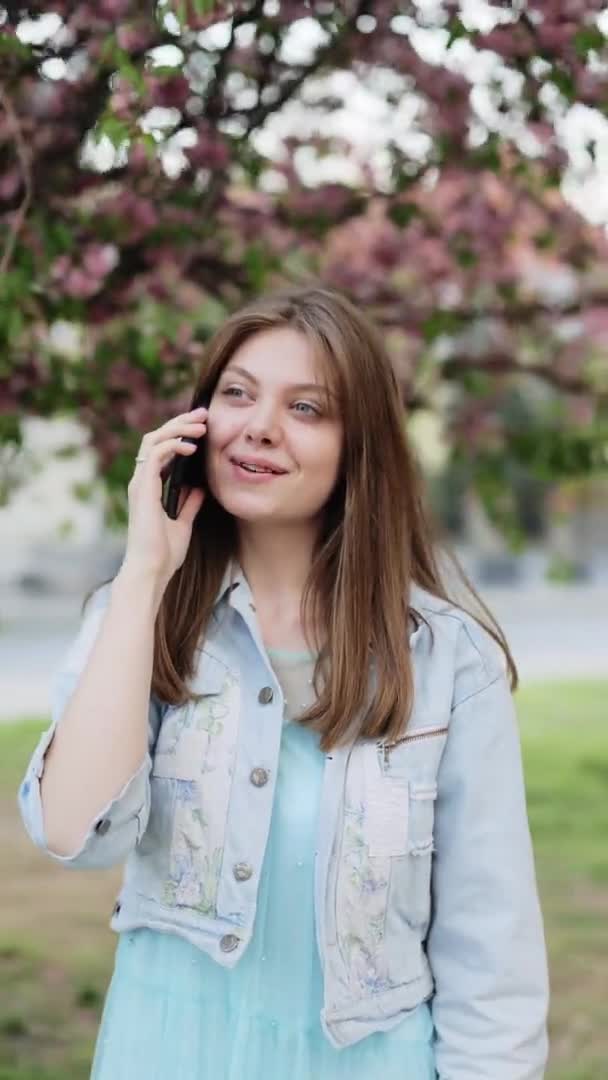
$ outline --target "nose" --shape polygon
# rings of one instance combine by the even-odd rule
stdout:
[[[280,425],[278,411],[271,403],[265,404],[258,402],[254,408],[249,411],[244,433],[247,441],[252,443],[275,444],[280,440]]]

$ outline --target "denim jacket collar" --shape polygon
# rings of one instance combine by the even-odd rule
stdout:
[[[253,597],[249,583],[237,558],[233,557],[229,560],[216,596],[215,603],[216,608],[225,597],[228,604],[237,610],[249,605],[250,610],[254,610],[253,603]],[[426,608],[430,607],[434,610],[444,609],[450,606],[448,602],[434,596],[413,581],[410,584],[410,605],[415,608]],[[423,624],[410,632],[410,646],[417,639]]]

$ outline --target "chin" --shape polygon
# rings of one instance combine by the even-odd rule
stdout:
[[[269,499],[265,499],[255,492],[249,495],[235,494],[234,492],[224,493],[220,491],[216,496],[214,492],[214,497],[226,511],[234,516],[249,520],[262,519],[271,514],[276,513],[277,505]]]

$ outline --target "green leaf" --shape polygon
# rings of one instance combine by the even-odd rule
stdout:
[[[47,256],[50,262],[58,255],[68,252],[74,248],[74,233],[66,222],[40,215],[36,221],[38,232],[44,235]]]
[[[478,262],[478,257],[474,251],[468,247],[464,247],[457,246],[454,253],[457,263],[464,268],[469,268]]]
[[[22,313],[17,306],[13,306],[7,313],[7,336],[9,340],[16,341],[20,336],[25,325]]]
[[[82,452],[82,448],[80,444],[67,444],[55,450],[54,455],[58,460],[70,460],[79,457]]]
[[[17,447],[23,446],[23,434],[21,429],[19,416],[15,413],[7,413],[5,414],[0,414],[0,444],[12,443]]]
[[[126,123],[111,114],[106,114],[100,121],[97,128],[98,133],[97,142],[102,135],[108,136],[115,149],[119,149],[124,143],[130,139],[130,129]]]
[[[395,225],[401,228],[408,226],[414,217],[420,214],[419,208],[413,202],[397,203],[389,208],[388,215]]]
[[[448,23],[450,32],[447,47],[448,48],[457,40],[464,38],[472,38],[472,31],[469,31],[462,21],[457,15]]]
[[[0,56],[5,57],[13,57],[25,63],[30,60],[33,54],[31,47],[26,45],[18,38],[8,34],[4,34],[0,33]]]
[[[608,40],[601,30],[597,25],[590,24],[582,27],[575,33],[573,40],[574,46],[578,55],[585,60],[589,52],[602,50]]]
[[[576,86],[575,81],[570,71],[564,69],[554,64],[549,75],[549,80],[553,82],[565,98],[570,102],[574,102],[576,95]]]
[[[266,276],[269,266],[269,261],[263,247],[257,244],[252,244],[247,248],[244,258],[244,264],[252,286],[256,290],[260,290],[264,288]]]
[[[436,309],[422,324],[422,332],[425,340],[430,343],[440,336],[446,334],[455,333],[461,328],[463,320],[459,315],[448,310]]]
[[[501,163],[499,154],[500,140],[498,134],[492,133],[488,137],[483,144],[474,148],[471,152],[470,158],[473,165],[479,168],[485,168],[497,172],[501,169]]]
[[[168,5],[168,10],[172,11],[182,26],[188,25],[188,19],[193,15],[200,16],[212,13],[216,7],[216,0],[172,0]]]
[[[142,73],[135,65],[132,61],[128,53],[121,50],[117,59],[118,61],[117,65],[120,73],[131,84],[138,94],[143,95],[145,92],[145,81]]]
[[[143,367],[147,369],[154,369],[158,366],[159,360],[159,344],[158,340],[147,335],[141,334],[136,341],[137,358],[141,361]]]
[[[555,234],[550,230],[548,229],[538,233],[534,237],[534,243],[537,249],[541,250],[545,250],[553,246],[555,239]]]
[[[115,65],[117,51],[120,51],[114,34],[111,34],[106,37],[101,46],[99,57],[101,64],[111,67]]]
[[[71,485],[71,490],[76,499],[82,502],[89,502],[94,493],[95,489],[95,481],[90,482],[76,482]]]

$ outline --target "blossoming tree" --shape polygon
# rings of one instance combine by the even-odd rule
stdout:
[[[22,416],[73,413],[87,426],[108,491],[111,517],[125,520],[124,490],[140,435],[189,403],[189,391],[206,339],[228,312],[252,295],[278,284],[316,279],[343,290],[382,325],[398,373],[408,417],[427,408],[439,416],[451,459],[464,462],[490,513],[506,529],[511,519],[509,468],[523,468],[544,479],[590,472],[606,466],[608,291],[605,232],[565,200],[561,184],[571,164],[563,131],[574,106],[587,118],[606,111],[606,21],[596,0],[535,0],[479,6],[476,23],[467,4],[343,0],[250,0],[225,4],[199,0],[47,0],[0,5],[0,221],[3,243],[0,266],[0,438],[6,447],[20,444]],[[596,148],[591,138],[583,150],[592,169]]]

